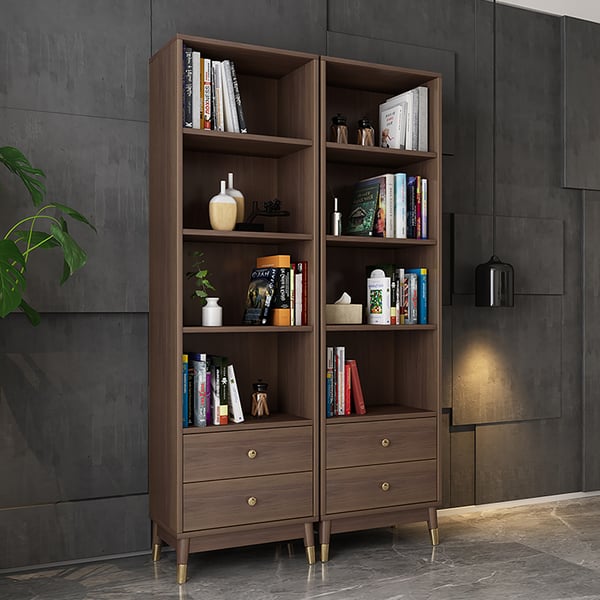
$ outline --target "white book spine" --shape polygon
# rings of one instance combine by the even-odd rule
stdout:
[[[406,226],[406,173],[396,173],[394,177],[395,207],[395,233],[397,238],[406,239],[407,235]]]
[[[227,374],[229,390],[229,413],[231,418],[234,423],[240,423],[244,421],[244,417],[242,409],[241,401],[233,364],[229,364],[227,367]]]
[[[345,411],[345,346],[338,346],[335,348],[336,356],[336,415],[344,415]]]
[[[213,60],[212,62],[213,74],[213,83],[215,94],[215,106],[214,125],[214,129],[218,131],[224,131],[223,99],[222,81],[221,72],[221,62]]]
[[[421,219],[422,239],[428,239],[428,181],[426,178],[422,178],[421,183]]]
[[[231,72],[231,68],[229,60],[222,61],[223,75],[223,81],[226,91],[226,97],[224,97],[224,102],[226,99],[227,105],[225,114],[229,116],[230,124],[228,129],[226,121],[226,130],[233,132],[240,132],[234,93]]]
[[[428,88],[424,86],[417,87],[419,98],[418,141],[418,151],[428,151]]]
[[[302,323],[302,312],[303,308],[302,304],[302,294],[303,274],[301,271],[297,271],[295,275],[295,325],[299,327]]]

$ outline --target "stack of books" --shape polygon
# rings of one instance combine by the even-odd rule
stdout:
[[[380,124],[380,146],[391,148],[427,152],[428,148],[428,87],[420,86],[414,89],[404,92],[388,99],[379,106]]]
[[[346,359],[346,346],[331,346],[326,348],[326,417],[350,415],[353,411],[358,415],[366,414],[366,408],[356,360],[352,359]]]
[[[247,130],[235,66],[232,60],[216,60],[202,56],[201,52],[184,44],[183,51],[183,127],[230,132],[247,133]]]

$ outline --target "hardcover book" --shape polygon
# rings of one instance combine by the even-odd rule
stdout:
[[[280,326],[291,326],[290,280],[291,256],[282,254],[259,257],[256,260],[256,268],[277,268],[274,294],[271,302],[270,317],[269,324]]]
[[[404,271],[409,275],[416,275],[417,280],[416,287],[416,294],[417,315],[416,324],[428,324],[428,285],[427,281],[428,277],[428,272],[427,268],[411,268]]]
[[[182,358],[182,364],[183,370],[182,374],[183,378],[182,401],[182,425],[184,428],[188,427],[189,422],[188,405],[188,355],[183,353]]]
[[[266,325],[268,321],[271,304],[275,291],[275,287],[277,276],[277,268],[257,268],[252,271],[246,298],[246,305],[243,319],[243,323],[247,325]]]
[[[379,204],[380,187],[379,182],[360,181],[355,186],[353,192],[352,205],[347,217],[345,226],[343,232],[348,235],[372,236],[373,232],[376,214]]]
[[[367,323],[371,325],[390,325],[391,319],[391,278],[386,276],[384,272],[380,269],[375,269],[367,280]]]
[[[193,127],[192,110],[193,77],[193,49],[185,45],[183,47],[183,126],[189,128]]]
[[[357,415],[362,415],[366,414],[366,408],[360,379],[356,359],[349,359],[345,362],[349,363],[351,374],[351,393],[354,409]]]
[[[237,112],[239,128],[240,133],[247,133],[247,128],[244,115],[238,81],[234,62],[230,60],[230,66],[233,89],[234,98]]]
[[[229,416],[234,423],[240,423],[244,421],[244,417],[237,381],[233,364],[227,364],[227,374],[229,390]]]
[[[208,400],[206,392],[206,371],[207,367],[206,354],[198,353],[193,353],[189,355],[189,362],[193,369],[193,383],[192,388],[193,392],[192,411],[192,422],[194,426],[203,427],[207,426],[207,404]]]
[[[405,149],[407,102],[403,101],[392,100],[384,103],[379,106],[380,132],[380,146],[389,148],[400,149]]]

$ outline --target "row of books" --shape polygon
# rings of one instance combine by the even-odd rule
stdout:
[[[423,267],[415,268],[405,268],[390,264],[366,266],[367,278],[366,282],[367,292],[367,323],[373,325],[412,325],[428,323],[428,269]]]
[[[404,92],[388,99],[379,106],[380,128],[380,146],[392,148],[426,152],[428,148],[428,87],[420,86],[414,89]]]
[[[283,254],[258,257],[250,278],[243,320],[244,325],[300,326],[308,324],[308,261],[302,261],[292,262],[291,255]]]
[[[409,175],[401,173],[389,173],[361,180],[354,186],[351,208],[343,231],[347,235],[354,235],[409,239],[428,239],[428,179],[418,175]]]
[[[194,49],[184,44],[183,51],[183,126],[190,128],[246,133],[247,130],[234,62],[230,60],[216,60],[202,56],[201,52]]]
[[[184,428],[192,426],[203,427],[210,425],[227,425],[230,420],[235,423],[240,423],[244,421],[244,416],[233,364],[226,357],[201,353],[187,353],[182,355],[183,378],[182,399],[182,424]]]
[[[366,414],[366,408],[356,360],[346,358],[346,351],[345,346],[328,346],[326,350],[326,417],[349,415],[353,413],[360,415]]]

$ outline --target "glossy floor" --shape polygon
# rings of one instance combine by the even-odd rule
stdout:
[[[332,536],[329,563],[307,566],[301,543],[273,544],[191,555],[188,571],[189,581],[183,586],[176,585],[175,553],[165,551],[159,563],[153,563],[149,555],[7,574],[0,576],[0,597],[4,600],[30,599],[59,600],[88,599],[100,600],[141,599],[264,600],[318,599],[323,600],[420,600],[449,599],[600,600],[600,495],[583,498],[457,513],[442,511],[440,515],[440,545],[432,549],[425,524],[421,524]]]

